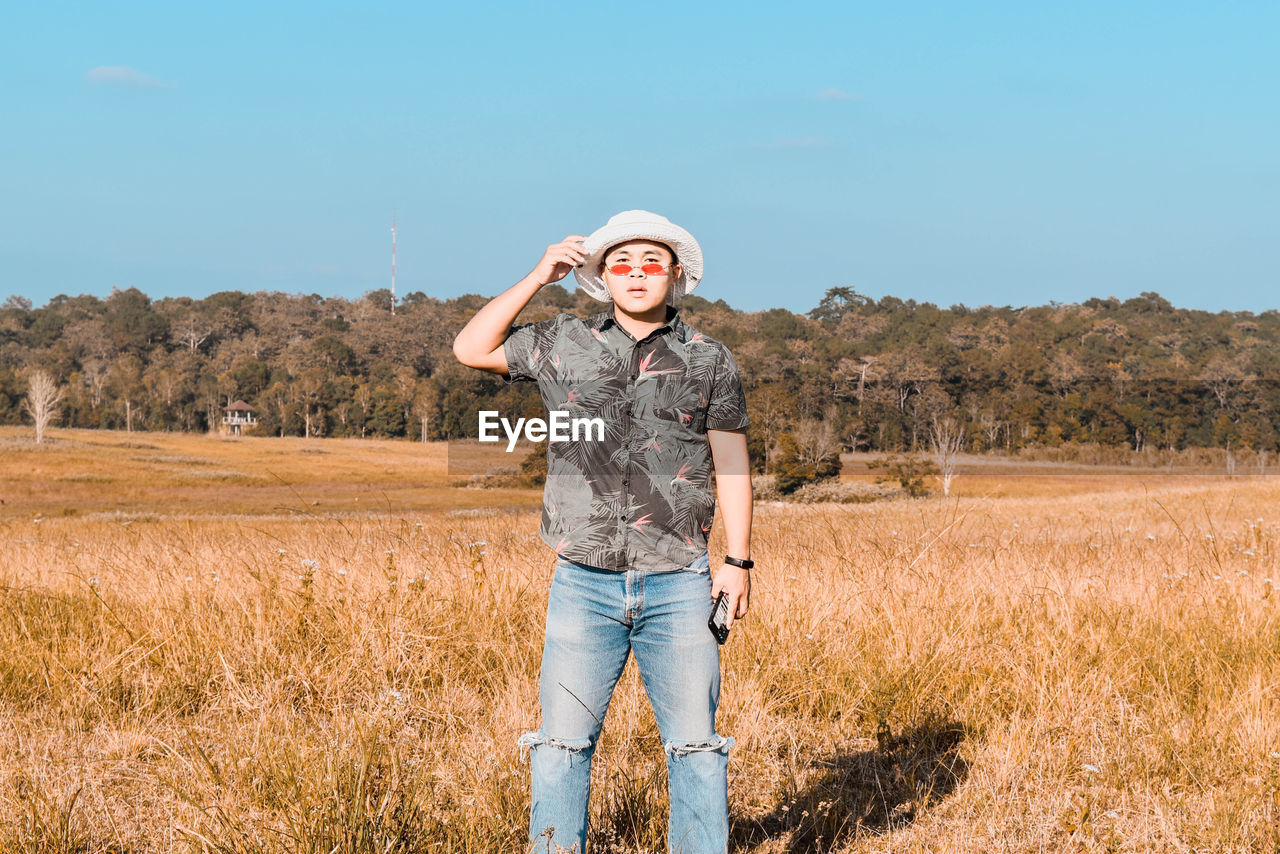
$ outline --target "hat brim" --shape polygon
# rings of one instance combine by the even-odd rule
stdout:
[[[581,267],[575,268],[574,275],[580,287],[593,298],[605,302],[613,301],[608,286],[598,272],[604,255],[612,246],[632,240],[646,239],[664,243],[673,250],[682,272],[672,283],[668,299],[673,300],[693,291],[703,276],[703,259],[701,247],[688,231],[672,223],[653,223],[621,223],[600,227],[582,242],[589,255]]]

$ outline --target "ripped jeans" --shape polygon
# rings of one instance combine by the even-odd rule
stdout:
[[[521,735],[519,746],[530,748],[532,781],[530,827],[531,852],[557,851],[556,846],[583,854],[586,842],[591,761],[613,690],[633,650],[666,752],[670,809],[668,851],[672,854],[725,854],[728,834],[727,761],[733,739],[716,735],[714,724],[720,689],[719,647],[709,629],[711,579],[705,555],[681,571],[653,573],[635,569],[615,573],[558,557],[550,593],[540,680],[541,730]]]

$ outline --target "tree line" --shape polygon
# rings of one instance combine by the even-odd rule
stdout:
[[[731,347],[740,367],[751,413],[753,456],[765,464],[783,450],[819,461],[842,449],[899,453],[932,447],[943,424],[964,450],[1014,452],[1026,447],[1086,443],[1142,450],[1211,447],[1275,451],[1280,440],[1280,312],[1209,312],[1176,308],[1157,294],[1030,307],[941,307],[888,296],[875,301],[848,287],[836,287],[806,314],[777,309],[749,313],[692,295],[680,304],[686,322]],[[393,307],[386,289],[353,300],[268,292],[223,291],[201,299],[181,297],[156,300],[131,287],[105,297],[59,295],[40,307],[12,296],[0,308],[0,424],[26,422],[31,374],[42,371],[59,386],[52,423],[71,427],[161,431],[217,430],[227,404],[241,398],[256,409],[259,433],[282,436],[368,436],[434,440],[476,436],[478,408],[535,416],[542,408],[535,389],[463,368],[451,356],[452,337],[487,299],[473,294],[443,301],[413,292]],[[569,312],[584,315],[602,308],[587,296],[554,285],[543,288],[518,322]]]

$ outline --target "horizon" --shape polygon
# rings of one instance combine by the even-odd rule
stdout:
[[[963,303],[944,305],[930,301],[885,294],[877,298],[858,291],[859,296],[867,297],[874,304],[886,299],[896,299],[910,307],[931,307],[944,311],[959,309],[969,312],[989,310],[1019,312],[1027,309],[1082,307],[1091,301],[1117,302],[1121,307],[1128,301],[1152,296],[1167,301],[1174,311],[1202,312],[1212,315],[1229,315],[1255,317],[1280,312],[1280,308],[1269,308],[1258,311],[1246,309],[1227,309],[1211,310],[1176,304],[1160,292],[1146,291],[1126,298],[1110,295],[1095,295],[1076,302],[1060,302],[1051,300],[1044,303],[971,305]],[[189,299],[197,303],[217,293],[236,293],[256,297],[283,296],[300,299],[318,297],[325,301],[340,300],[354,303],[380,291],[390,293],[388,288],[374,289],[355,296],[340,294],[321,294],[317,292],[270,290],[248,291],[230,288],[196,297],[183,294],[153,296],[140,288],[132,288],[139,291],[153,304],[167,300]],[[783,309],[800,316],[807,316],[817,308],[821,300],[809,309],[793,309],[779,305],[753,309],[743,308],[722,297],[714,299],[695,292],[689,296],[702,298],[713,304],[724,302],[734,313],[751,314]],[[111,293],[104,295],[88,293],[73,294],[61,293],[50,297],[42,305],[32,302],[28,310],[35,311],[49,308],[57,299],[65,301],[89,297],[105,302],[117,291],[127,291],[131,288],[113,288]],[[484,295],[472,292],[443,297],[424,296],[442,303],[469,298],[490,299]],[[18,294],[8,294],[0,306],[0,310],[10,306],[14,299],[30,299]],[[406,306],[405,298],[420,292],[412,291],[397,298],[396,307]],[[576,289],[565,288],[572,297]],[[601,310],[608,304],[600,302]]]

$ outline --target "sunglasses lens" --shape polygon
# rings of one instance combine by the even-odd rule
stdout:
[[[639,269],[644,273],[649,276],[657,275],[663,273],[665,269],[663,265],[656,263],[650,263],[641,266]],[[616,275],[627,275],[635,268],[631,265],[625,264],[617,264],[608,268],[610,272]]]

